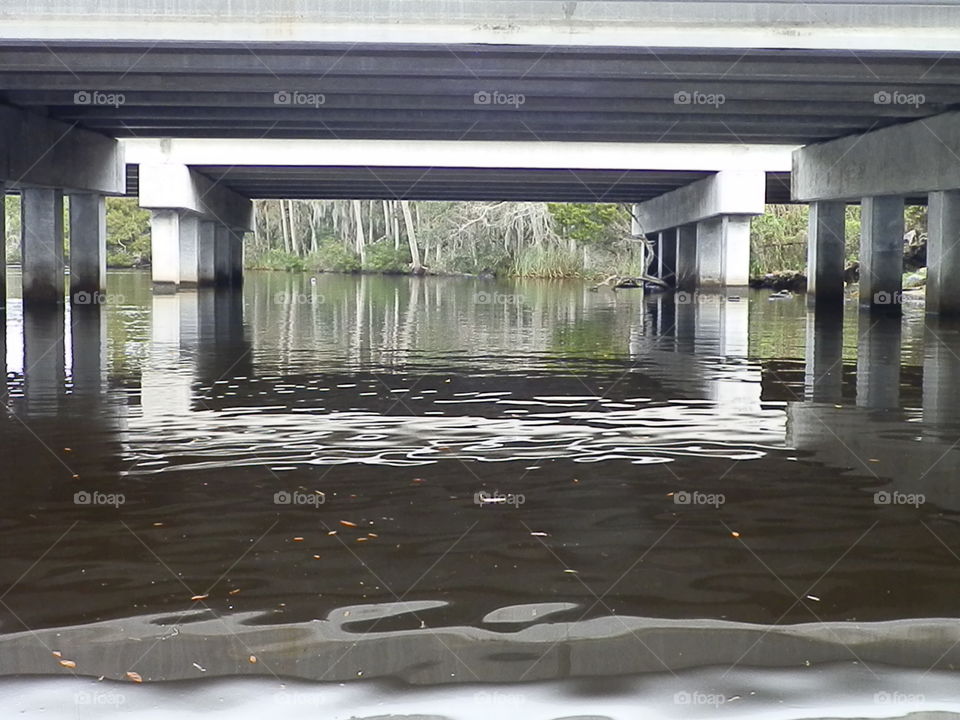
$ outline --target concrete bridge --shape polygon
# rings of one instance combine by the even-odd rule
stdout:
[[[104,196],[136,190],[153,215],[155,281],[166,286],[237,285],[242,279],[242,232],[250,228],[252,197],[478,198],[636,202],[637,232],[659,235],[661,260],[685,287],[746,283],[749,221],[769,199],[812,203],[809,253],[811,300],[818,309],[842,303],[843,203],[862,202],[861,299],[872,311],[898,311],[904,202],[930,203],[928,311],[960,313],[960,293],[943,280],[960,269],[960,131],[954,109],[960,102],[960,4],[953,2],[878,2],[868,6],[839,2],[589,2],[445,0],[409,5],[386,0],[254,3],[219,0],[154,0],[147,11],[117,1],[7,0],[0,13],[0,180],[23,198],[24,301],[63,302],[62,196],[71,194],[71,294],[102,288],[104,272]]]

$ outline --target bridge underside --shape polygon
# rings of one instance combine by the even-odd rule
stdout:
[[[938,113],[960,104],[960,52],[868,51],[806,49],[595,47],[588,46],[358,43],[212,43],[163,41],[90,43],[0,39],[0,101],[116,137],[294,138],[767,143],[805,144],[866,131]]]
[[[315,166],[191,165],[192,169],[222,186],[247,197],[263,199],[361,199],[467,201],[473,200],[516,201],[634,203],[653,198],[713,174],[709,171],[677,171],[569,169],[519,169],[364,166]],[[790,203],[790,177],[788,172],[767,172],[766,177],[766,203]],[[127,168],[127,195],[139,196],[139,166],[131,163]]]

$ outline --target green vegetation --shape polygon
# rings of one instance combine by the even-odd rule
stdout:
[[[140,208],[135,198],[107,198],[106,205],[107,249],[107,263],[109,267],[119,268],[140,267],[149,265],[151,248],[149,223],[150,211]]]

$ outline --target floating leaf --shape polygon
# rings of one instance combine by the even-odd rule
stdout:
[[[71,668],[71,669],[76,667],[76,663],[71,660],[62,659],[58,661],[60,665],[67,668]]]
[[[143,681],[141,676],[137,672],[129,671],[125,673],[125,674],[128,679],[136,683],[142,683]]]

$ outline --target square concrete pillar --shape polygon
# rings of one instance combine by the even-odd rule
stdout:
[[[201,220],[199,226],[198,251],[198,276],[197,281],[199,286],[211,286],[215,284],[215,246],[216,222]]]
[[[904,219],[904,200],[901,195],[863,198],[861,214],[860,275],[860,306],[872,311],[899,314],[901,309]]]
[[[960,315],[960,190],[944,192],[931,192],[928,197],[928,232],[927,255],[926,312],[930,314],[949,315]]]
[[[21,242],[23,297],[25,303],[63,304],[65,292],[64,232],[63,194],[61,190],[51,189],[23,188],[22,192]]]
[[[844,283],[843,276],[845,257],[845,202],[812,202],[809,208],[807,262],[807,301],[809,307],[842,309],[844,297]]]
[[[151,217],[152,276],[155,292],[175,292],[180,276],[180,214],[178,210],[170,209],[152,210]]]
[[[229,287],[232,275],[232,245],[231,230],[223,225],[217,224],[215,230],[215,250],[214,255],[215,277],[215,283],[217,287]]]
[[[671,229],[660,232],[659,274],[658,277],[666,282],[670,285],[675,285],[676,279],[677,251],[678,233],[677,229]]]
[[[106,218],[105,199],[101,194],[71,194],[69,208],[70,238],[70,297],[72,302],[83,304],[97,304],[106,287]]]
[[[244,231],[241,229],[231,230],[231,251],[230,255],[231,265],[231,285],[238,288],[242,286],[243,282],[243,241]]]
[[[677,239],[676,286],[680,289],[686,291],[693,291],[697,284],[697,224],[687,224],[676,229]]]
[[[199,269],[200,217],[187,213],[181,213],[179,220],[179,283],[181,287],[195,287],[198,283]]]
[[[750,237],[750,216],[726,215],[700,221],[697,226],[697,263],[698,286],[703,287],[745,286],[749,284]]]

